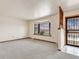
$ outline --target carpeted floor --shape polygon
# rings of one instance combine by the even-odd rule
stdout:
[[[53,43],[50,43],[36,40],[28,39],[24,39],[22,40],[18,40],[9,42],[1,43],[0,44],[0,59],[65,59],[63,58],[70,59],[71,58],[72,59],[73,56],[73,59],[76,58],[74,59],[79,59],[79,58],[76,57],[71,55],[66,54],[61,52],[61,53],[57,51],[57,45]]]

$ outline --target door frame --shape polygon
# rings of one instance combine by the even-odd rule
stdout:
[[[67,20],[68,18],[72,18],[79,17],[79,13],[78,15],[66,16],[65,19],[65,45],[74,46],[75,47],[79,47],[79,46],[75,45],[67,44]]]

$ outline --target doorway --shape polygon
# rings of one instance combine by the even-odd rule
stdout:
[[[68,45],[75,46],[79,47],[79,16],[73,16],[71,17],[66,17],[66,44]]]

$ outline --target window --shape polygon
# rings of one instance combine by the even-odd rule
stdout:
[[[34,34],[38,34],[39,33],[38,30],[38,24],[34,24]]]
[[[79,46],[79,16],[74,16],[70,17],[67,17],[66,20],[66,44],[69,45],[75,46]]]
[[[50,36],[50,22],[41,22],[43,23],[35,24],[34,25],[34,34],[37,35],[35,34],[39,35]]]

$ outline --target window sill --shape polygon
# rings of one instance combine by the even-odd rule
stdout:
[[[38,34],[34,34],[32,35],[44,36],[51,37],[51,35],[42,35]]]

